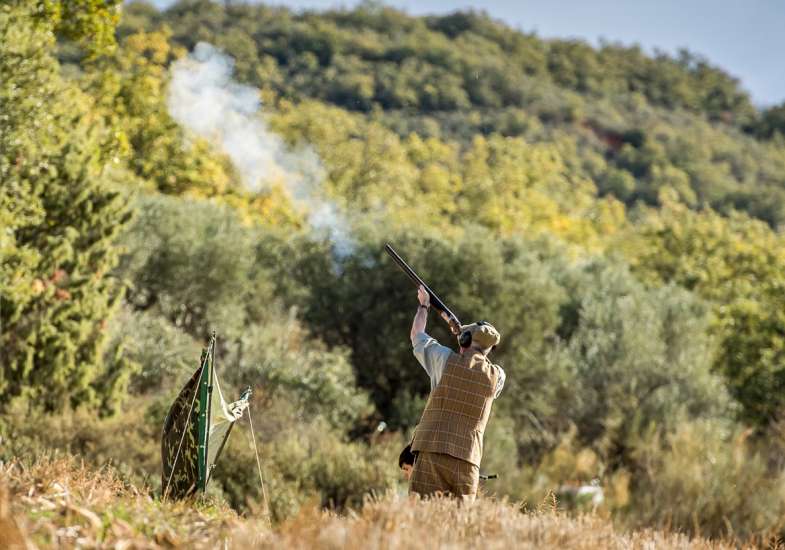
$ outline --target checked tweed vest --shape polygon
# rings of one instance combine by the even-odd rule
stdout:
[[[416,428],[411,450],[447,454],[475,465],[479,467],[483,451],[483,435],[490,414],[499,373],[497,368],[488,361],[482,354],[464,355],[453,353],[448,359],[442,376],[437,386],[431,393],[420,421]]]

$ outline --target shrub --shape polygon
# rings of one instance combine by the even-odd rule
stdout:
[[[671,435],[657,434],[644,441],[636,450],[636,459],[639,468],[633,479],[633,504],[624,508],[624,515],[630,524],[670,528],[689,533],[715,537],[758,537],[762,544],[784,534],[785,526],[785,470],[769,471],[766,459],[748,440],[750,432],[716,421],[697,421],[682,425]]]
[[[361,441],[350,442],[321,416],[305,422],[300,417],[300,411],[289,399],[275,399],[260,408],[255,406],[254,425],[268,497],[273,518],[279,521],[294,514],[308,502],[340,510],[361,505],[367,494],[381,494],[393,487],[399,476],[397,456],[403,445],[397,437],[370,444]],[[262,506],[262,493],[250,433],[243,436],[235,433],[224,452],[224,463],[217,468],[215,478],[234,507],[241,508]],[[237,429],[247,431],[247,425],[241,425]]]
[[[191,200],[157,196],[139,198],[137,202],[138,217],[122,240],[127,252],[123,257],[117,273],[129,282],[127,300],[134,309],[157,313],[195,338],[206,339],[214,327],[219,327],[224,335],[239,335],[258,305],[271,301],[271,296],[266,277],[255,277],[257,268],[253,263],[253,234],[250,228],[243,225],[237,213],[228,207],[206,200]]]

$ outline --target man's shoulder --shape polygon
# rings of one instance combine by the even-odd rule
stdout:
[[[424,344],[432,341],[436,342],[436,340],[430,336],[430,335],[423,331],[414,334],[413,344]]]
[[[419,358],[421,363],[425,362],[429,362],[433,364],[442,365],[448,360],[452,351],[447,347],[442,345],[436,340],[424,332],[416,334],[413,340],[413,350],[415,355]]]
[[[486,362],[487,368],[489,373],[493,373],[497,378],[505,378],[505,373],[503,368],[499,365],[493,362],[486,357]]]
[[[434,341],[426,332],[420,332],[415,334],[411,341],[412,347],[415,353],[421,352]]]
[[[420,345],[421,346],[427,345],[429,347],[435,347],[452,352],[449,348],[443,345],[437,340],[428,334],[424,332],[418,332],[414,337],[413,343],[416,346]]]

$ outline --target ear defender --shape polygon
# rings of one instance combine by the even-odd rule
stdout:
[[[472,340],[472,334],[469,330],[465,330],[467,331],[462,332],[459,338],[459,345],[463,348],[467,348],[471,346]]]
[[[466,330],[460,334],[459,339],[459,345],[464,348],[470,347],[472,342],[472,334],[470,330]],[[477,326],[483,326],[488,324],[486,321],[482,320],[476,323]]]

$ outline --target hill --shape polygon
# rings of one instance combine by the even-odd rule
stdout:
[[[361,3],[356,9],[298,13],[262,5],[223,5],[205,0],[182,0],[161,14],[145,3],[130,3],[120,28],[120,36],[165,25],[171,28],[173,41],[190,51],[200,40],[216,45],[234,59],[237,79],[299,103],[308,97],[354,112],[365,113],[403,136],[411,133],[467,143],[476,135],[520,136],[533,143],[561,141],[571,151],[570,168],[595,182],[601,194],[611,194],[627,204],[659,204],[659,191],[667,185],[693,207],[708,205],[722,211],[741,209],[777,227],[785,220],[785,164],[782,141],[768,142],[775,134],[785,135],[780,106],[758,113],[738,81],[708,61],[683,50],[676,58],[661,53],[650,57],[638,47],[607,43],[597,49],[581,41],[549,40],[516,31],[480,12],[458,12],[444,16],[414,17],[375,2]]]

